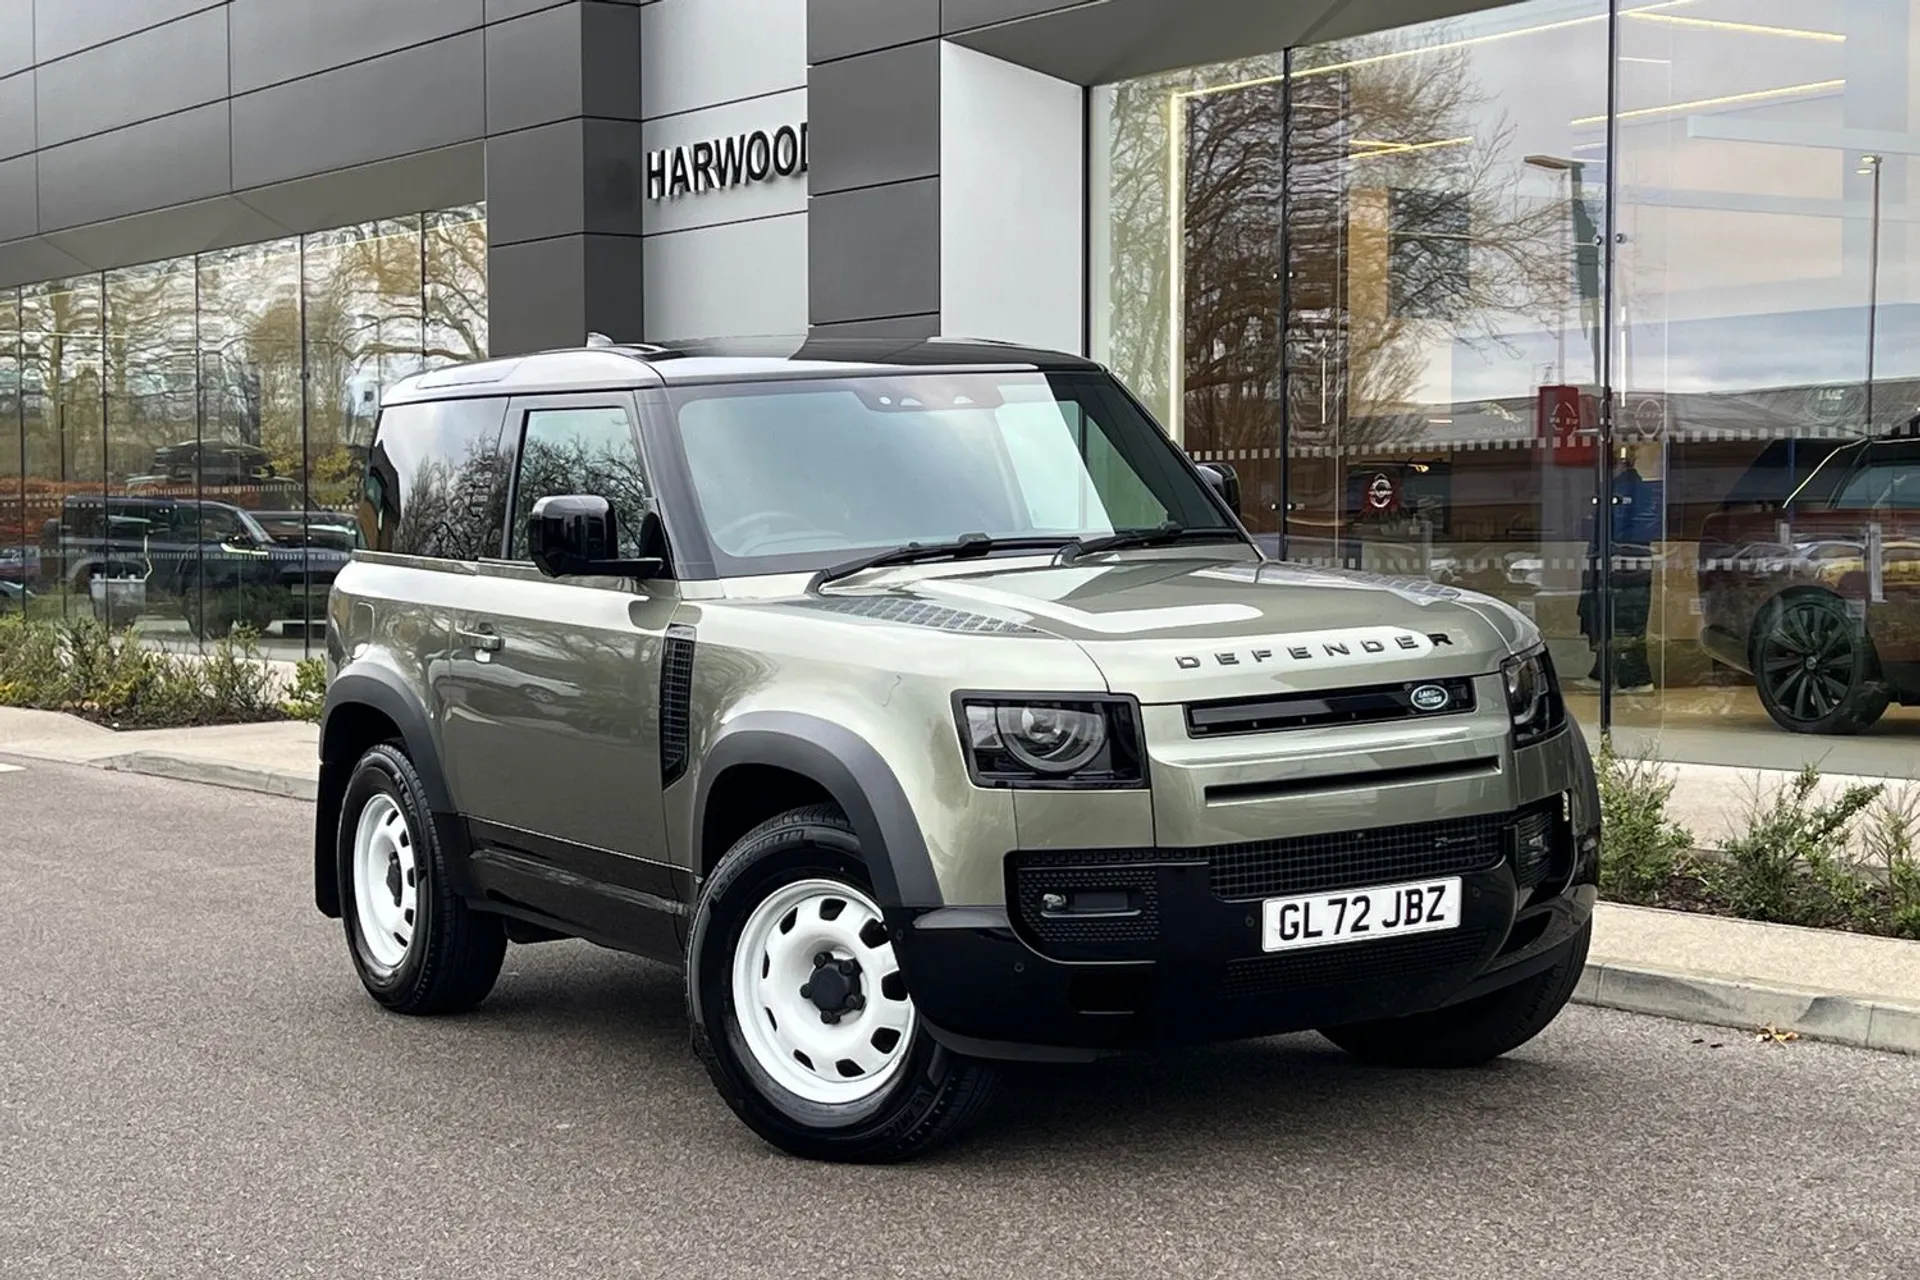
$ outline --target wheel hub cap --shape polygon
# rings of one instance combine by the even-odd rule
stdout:
[[[821,952],[814,959],[814,969],[807,983],[799,987],[800,998],[811,1001],[820,1012],[821,1022],[831,1025],[839,1023],[843,1013],[860,1011],[865,1002],[860,987],[860,969],[857,961],[850,959],[836,959],[831,952]]]

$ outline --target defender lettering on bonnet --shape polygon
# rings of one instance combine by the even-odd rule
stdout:
[[[1220,651],[1205,655],[1177,654],[1173,660],[1181,670],[1194,670],[1210,663],[1221,666],[1283,666],[1320,665],[1359,661],[1390,654],[1397,656],[1426,654],[1441,646],[1451,647],[1452,640],[1445,632],[1419,633],[1392,627],[1374,627],[1315,632],[1279,637],[1251,648]]]

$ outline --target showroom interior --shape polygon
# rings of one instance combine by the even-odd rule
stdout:
[[[1920,709],[1892,705],[1864,735],[1788,731],[1742,666],[1758,667],[1786,721],[1817,729],[1817,677],[1777,672],[1778,635],[1825,620],[1814,649],[1869,633],[1890,686],[1920,659],[1920,237],[1910,173],[1920,140],[1920,0],[1546,0],[1244,6],[1217,0],[732,1],[556,4],[472,2],[473,21],[336,54],[337,65],[227,78],[231,163],[213,186],[103,206],[54,196],[71,153],[210,109],[184,105],[149,122],[82,121],[50,140],[45,95],[87,47],[0,62],[0,606],[108,616],[186,648],[246,611],[190,584],[187,599],[112,593],[72,570],[152,580],[155,558],[204,558],[232,524],[286,545],[351,549],[357,468],[385,384],[416,369],[552,343],[590,328],[652,340],[808,326],[827,332],[983,334],[1074,347],[1110,364],[1196,459],[1229,461],[1242,477],[1246,523],[1278,555],[1311,566],[1427,576],[1504,599],[1539,622],[1579,716],[1634,751],[1735,764],[1905,774],[1920,762]],[[260,170],[260,200],[242,182],[243,102],[402,58],[411,77],[481,75],[474,117],[358,152],[319,145],[312,166]],[[648,192],[645,155],[665,146],[807,124],[808,169],[703,194]],[[503,68],[547,63],[567,49],[564,92],[518,92]],[[279,211],[298,196],[301,215],[211,222],[178,213],[228,200]],[[31,226],[6,217],[24,157],[40,187]],[[308,652],[313,628],[281,620],[267,638],[274,652]],[[232,0],[226,28],[231,69],[246,53],[239,13],[277,0]],[[1773,601],[1810,594],[1833,602],[1826,615],[1767,613]],[[190,14],[136,28],[133,42],[198,20]],[[39,134],[6,126],[23,103],[39,110]],[[1604,505],[1612,574],[1594,573]],[[9,253],[9,236],[64,252]]]

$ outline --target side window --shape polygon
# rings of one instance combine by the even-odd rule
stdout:
[[[525,415],[508,558],[519,560],[529,559],[527,530],[532,508],[540,498],[557,495],[590,495],[606,498],[614,509],[620,533],[620,555],[636,559],[640,554],[638,539],[642,519],[648,508],[648,496],[629,412],[620,406],[532,408]]]
[[[501,554],[511,457],[502,446],[505,400],[483,399],[400,405],[383,409],[368,457],[359,512],[363,542],[372,550],[441,559],[476,560]]]

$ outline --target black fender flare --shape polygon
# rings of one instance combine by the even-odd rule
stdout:
[[[828,792],[846,815],[868,854],[868,867],[882,908],[929,909],[944,904],[921,827],[893,770],[870,743],[846,727],[812,715],[777,710],[747,713],[729,723],[702,759],[692,821],[692,850],[697,861],[704,846],[705,822],[712,783],[733,766],[750,764],[779,768],[812,780]]]
[[[339,812],[354,760],[340,758],[328,750],[336,713],[346,706],[362,706],[378,712],[398,727],[405,749],[422,781],[443,841],[448,837],[450,822],[456,812],[424,704],[406,685],[400,675],[380,666],[365,663],[343,669],[330,681],[320,720],[320,767],[315,810],[314,851],[314,888],[316,905],[326,916],[337,917],[340,912],[337,854]]]

